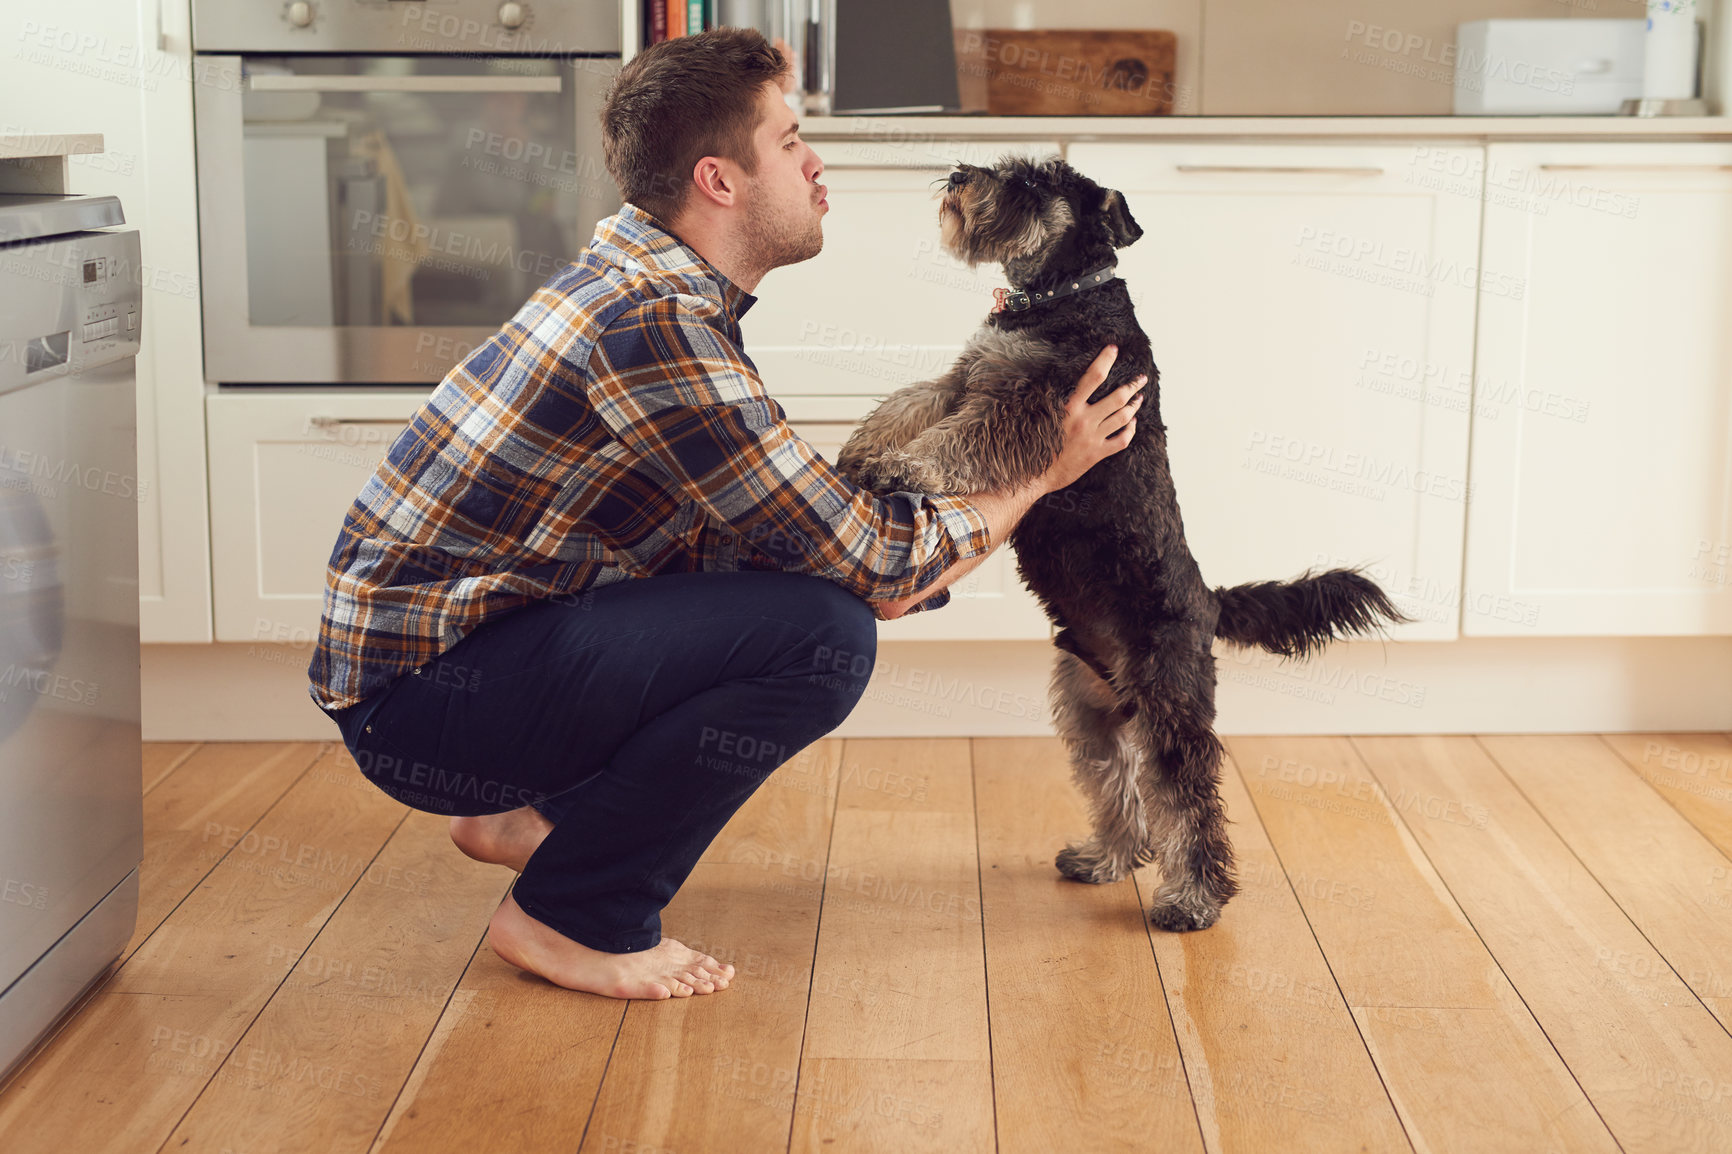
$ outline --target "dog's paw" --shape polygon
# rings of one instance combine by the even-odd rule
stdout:
[[[1148,912],[1149,923],[1159,929],[1170,932],[1189,932],[1208,928],[1218,921],[1222,908],[1220,904],[1182,898],[1160,899],[1158,895]]]
[[[880,494],[899,492],[949,492],[948,480],[938,468],[926,460],[900,452],[889,452],[863,462],[861,466],[864,486]]]
[[[865,481],[862,468],[863,462],[860,458],[843,455],[838,457],[836,468],[837,473],[854,484],[864,487]]]
[[[1067,878],[1088,884],[1108,884],[1122,880],[1127,871],[1105,858],[1094,848],[1086,844],[1069,846],[1055,855],[1055,867]]]

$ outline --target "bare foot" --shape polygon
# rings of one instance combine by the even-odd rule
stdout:
[[[488,931],[488,943],[504,961],[563,987],[616,998],[657,1000],[726,989],[736,969],[664,935],[655,947],[637,953],[613,954],[594,950],[570,939],[526,914],[509,893],[493,916]]]
[[[471,817],[455,817],[450,820],[450,836],[460,850],[475,860],[507,866],[520,874],[530,856],[553,827],[552,823],[532,807],[525,806],[508,812]]]

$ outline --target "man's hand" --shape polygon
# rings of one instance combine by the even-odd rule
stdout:
[[[1052,492],[1074,483],[1096,463],[1128,446],[1135,432],[1136,414],[1144,398],[1140,391],[1147,381],[1147,375],[1140,376],[1104,396],[1100,401],[1090,404],[1087,399],[1106,379],[1117,356],[1117,347],[1109,344],[1084,372],[1066,405],[1064,425],[1064,443],[1060,454],[1040,480],[1045,492]]]
[[[1142,401],[1140,390],[1148,379],[1144,374],[1090,405],[1087,399],[1106,379],[1117,356],[1117,347],[1108,345],[1087,368],[1066,404],[1063,447],[1057,459],[1041,477],[1014,491],[986,492],[967,495],[988,522],[994,548],[1009,534],[1036,499],[1074,482],[1097,462],[1127,447],[1135,431],[1135,414]],[[895,601],[870,603],[881,620],[893,620],[978,566],[992,550],[984,554],[958,562],[941,574],[938,580],[913,596]]]

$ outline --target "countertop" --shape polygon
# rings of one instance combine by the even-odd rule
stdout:
[[[75,154],[100,153],[105,150],[102,134],[52,134],[26,135],[18,133],[0,133],[0,160],[12,160],[67,156]]]
[[[934,139],[1063,139],[1070,140],[1252,138],[1542,140],[1732,140],[1732,117],[1624,117],[1618,116],[1438,117],[1215,117],[1191,116],[1107,117],[1033,117],[874,115],[803,118],[801,131],[808,139],[909,140]]]

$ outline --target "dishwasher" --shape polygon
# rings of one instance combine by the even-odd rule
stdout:
[[[137,231],[101,231],[125,223],[121,206],[113,196],[0,195],[0,1080],[7,1076],[109,971],[136,929],[142,840],[137,466],[134,359],[139,349],[144,273]]]

